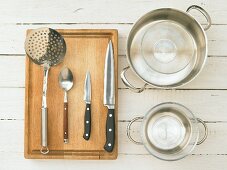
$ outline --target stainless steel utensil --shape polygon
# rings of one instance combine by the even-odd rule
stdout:
[[[126,54],[130,67],[124,68],[121,74],[121,78],[123,82],[127,87],[135,92],[142,92],[148,84],[161,88],[174,88],[186,84],[195,78],[202,69],[205,63],[207,56],[207,38],[204,30],[208,30],[211,25],[211,19],[207,12],[202,8],[193,4],[187,10],[187,12],[181,11],[176,9],[168,8],[157,9],[146,14],[135,23],[129,34],[127,41]],[[129,68],[132,68],[136,75],[146,83],[142,88],[136,88],[128,81],[125,74]],[[207,20],[207,25],[203,29],[200,23],[195,20],[188,12],[193,9],[198,10],[204,15]]]
[[[106,142],[104,146],[104,149],[108,152],[112,152],[115,142],[115,117],[114,113],[115,105],[115,88],[114,65],[114,61],[113,50],[112,41],[110,40],[107,47],[105,63],[104,78],[104,104],[108,109],[108,111],[106,123]]]
[[[64,90],[64,108],[63,125],[63,131],[64,143],[68,143],[68,102],[67,93],[73,86],[73,75],[70,69],[68,68],[63,68],[60,73],[58,79],[60,87]]]
[[[148,152],[154,156],[160,159],[168,161],[172,161],[181,159],[185,157],[190,154],[196,145],[200,145],[206,140],[208,133],[208,129],[205,122],[195,116],[189,109],[182,105],[177,103],[171,102],[162,103],[150,109],[144,117],[137,117],[132,120],[128,125],[127,130],[127,135],[130,140],[135,144],[144,145]],[[142,120],[140,135],[141,135],[142,142],[137,141],[133,139],[130,133],[131,125],[138,120]],[[200,132],[199,128],[198,123],[201,123],[204,127],[204,135],[199,141]]]
[[[42,154],[46,154],[49,152],[47,140],[48,120],[48,112],[46,99],[47,93],[47,91],[48,73],[51,66],[55,66],[56,65],[62,61],[65,55],[66,51],[66,45],[64,40],[62,36],[56,31],[50,28],[38,28],[40,29],[35,29],[29,32],[26,39],[25,44],[25,49],[26,53],[31,60],[36,64],[44,66],[43,92],[42,99],[41,125],[41,144],[42,146],[40,151]]]
[[[84,100],[86,104],[84,120],[84,133],[83,137],[85,140],[89,140],[91,131],[91,78],[89,70],[86,74],[85,82],[84,87]]]

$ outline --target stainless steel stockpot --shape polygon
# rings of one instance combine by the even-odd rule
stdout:
[[[133,143],[138,144],[144,145],[148,152],[152,155],[162,160],[171,161],[178,160],[183,158],[191,153],[195,146],[200,144],[204,142],[207,137],[208,133],[208,129],[205,122],[195,116],[189,109],[184,106],[180,104],[171,102],[162,103],[150,109],[144,117],[137,117],[131,120],[127,128],[127,136]],[[142,121],[140,130],[140,134],[142,142],[139,142],[133,139],[130,132],[131,126],[135,121],[139,120],[140,118]],[[200,133],[198,123],[202,123],[205,129],[204,137],[200,140],[199,139]]]
[[[134,25],[129,34],[127,41],[126,53],[129,65],[128,67],[124,68],[121,74],[121,78],[123,82],[127,87],[136,92],[142,92],[148,84],[151,85],[162,88],[174,88],[186,84],[195,78],[202,69],[205,63],[207,56],[207,38],[204,30],[208,30],[211,25],[211,19],[207,12],[203,8],[193,5],[188,8],[186,12],[170,8],[163,8],[151,11],[140,18]],[[128,81],[126,77],[126,72],[130,67],[139,78],[145,82],[145,85],[141,88],[137,88]],[[193,9],[197,10],[204,15],[207,21],[207,25],[203,28],[200,23],[195,20],[188,12]]]

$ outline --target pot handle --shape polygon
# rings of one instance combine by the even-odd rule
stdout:
[[[127,135],[130,141],[134,143],[135,144],[139,145],[143,145],[143,143],[141,142],[139,142],[133,139],[131,135],[130,128],[131,130],[131,125],[136,121],[144,118],[142,117],[136,117],[130,121],[127,127]]]
[[[139,88],[134,87],[131,83],[130,84],[126,77],[126,71],[131,67],[129,66],[125,68],[124,67],[123,71],[122,71],[120,76],[122,81],[126,87],[127,87],[134,92],[139,93],[140,93],[146,89],[144,88],[148,85],[146,82],[146,85],[145,83],[143,87]]]
[[[199,145],[203,143],[206,139],[208,135],[208,128],[206,124],[202,119],[198,118],[197,117],[197,121],[201,123],[204,127],[205,131],[204,137],[199,141],[198,140],[197,145]]]
[[[205,18],[206,18],[207,22],[207,24],[204,28],[205,31],[209,29],[211,25],[211,19],[209,15],[202,7],[196,5],[192,5],[189,7],[188,8],[186,11],[187,12],[191,11],[193,9],[197,10],[201,13],[202,13]]]

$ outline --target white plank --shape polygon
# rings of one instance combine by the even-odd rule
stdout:
[[[31,0],[33,1],[25,0],[16,1],[14,0],[10,0],[6,1],[2,1],[0,8],[0,23],[47,23],[51,22],[58,23],[121,23],[132,23],[136,21],[140,16],[152,10],[163,7],[170,7],[180,9],[184,11],[192,4],[196,4],[200,5],[205,8],[212,17],[213,23],[218,24],[227,24],[226,12],[227,6],[222,4],[225,4],[225,0],[218,0],[214,1],[204,0],[187,0],[183,1],[179,0],[171,0],[167,1],[163,0],[131,1],[125,1],[117,0],[113,1],[107,0],[95,0],[91,1],[67,0],[63,1],[59,0],[54,1],[50,0],[42,1]]]
[[[206,62],[205,66],[201,72],[194,80],[187,84],[181,87],[176,88],[178,89],[227,89],[227,82],[225,78],[227,75],[227,66],[226,68],[227,62],[226,57],[209,57]],[[138,88],[143,86],[144,82],[139,78],[136,75],[131,69],[129,69],[126,74],[126,76],[131,84]],[[126,58],[124,57],[120,57],[119,60],[119,70],[118,68],[119,74],[119,88],[126,88],[126,87],[120,79],[120,74],[123,69],[129,65]],[[154,88],[156,87],[149,85],[151,86],[147,86],[147,88]]]
[[[130,30],[132,26],[132,24],[51,24],[26,25],[4,24],[0,24],[0,30],[1,34],[0,45],[1,46],[0,50],[0,54],[24,54],[24,43],[26,31],[28,29],[32,29],[42,27],[51,27],[57,29],[57,28],[68,29],[96,29],[94,28],[103,29],[118,29],[119,33],[119,55],[125,55],[126,43],[127,37]],[[226,56],[227,52],[227,49],[225,44],[227,44],[227,25],[214,25],[207,31],[208,43],[208,54],[212,56]]]
[[[14,120],[10,121],[1,121],[0,125],[0,129],[2,129],[0,136],[1,140],[0,141],[0,153],[3,152],[10,152],[23,153],[24,147],[24,132],[24,121],[22,120]],[[226,141],[227,139],[227,123],[209,123],[207,124],[208,126],[209,132],[207,140],[202,144],[196,147],[192,153],[193,154],[201,154],[205,155],[208,154],[212,155],[217,154],[221,155],[222,154],[227,154],[227,147],[223,147],[220,142],[222,141]],[[119,154],[130,154],[134,155],[141,154],[147,155],[148,153],[145,148],[141,145],[136,145],[129,141],[126,135],[126,127],[128,124],[128,122],[119,122]],[[140,138],[140,131],[139,133],[140,126],[140,122],[136,123],[132,127],[132,135],[135,139],[139,140]],[[201,126],[201,134],[203,134],[203,129]],[[12,139],[16,139],[17,140],[12,140]]]
[[[56,29],[108,29],[119,29],[119,47],[120,49],[119,54],[125,54],[125,48],[126,38],[129,31],[132,26],[132,24],[127,24],[123,25],[119,24],[56,24],[58,25],[52,24],[44,24],[32,25],[34,24],[29,25],[25,25],[7,24],[0,24],[0,32],[2,33],[0,41],[1,48],[0,49],[0,54],[25,54],[24,47],[24,43],[26,35],[26,30],[29,29],[33,29],[41,27],[50,27]]]
[[[139,94],[133,93],[128,90],[119,90],[118,95],[119,93],[119,120],[130,120],[136,116],[142,116],[148,112],[151,108],[160,103],[165,102],[170,102],[168,101],[180,103],[184,105],[188,108],[198,117],[203,119],[207,121],[227,121],[227,115],[225,111],[227,106],[227,92],[220,90],[147,90],[144,92]]]
[[[206,140],[203,144],[199,145],[196,146],[192,153],[193,154],[217,154],[221,155],[227,153],[227,147],[223,147],[221,140],[222,141],[226,141],[227,139],[227,130],[226,132],[227,127],[227,123],[207,123],[208,129],[208,136]],[[127,138],[126,133],[126,128],[128,124],[128,122],[123,122],[125,123],[120,122],[122,123],[119,123],[119,152],[123,154],[149,154],[143,145],[138,145],[134,144]],[[141,122],[137,122],[132,125],[131,132],[132,137],[138,141],[141,141],[140,136],[141,132],[140,131]],[[200,129],[200,134],[201,132],[200,138],[202,137],[204,133],[204,129],[201,124]]]
[[[0,78],[1,76],[0,83],[0,87],[24,87],[25,85],[25,57],[23,56],[0,56]]]
[[[148,110],[157,104],[169,101],[176,102],[180,103],[184,105],[194,112],[197,116],[207,121],[227,121],[227,115],[225,111],[227,106],[227,92],[220,90],[147,90],[143,93],[139,94],[135,94],[128,90],[119,90],[119,102],[118,106],[119,116],[119,120],[129,120],[136,116],[140,116],[145,114]],[[0,119],[24,119],[24,88],[0,88],[0,92],[1,96],[0,103]]]
[[[0,152],[23,152],[24,150],[24,120],[1,120],[0,126],[1,128],[2,133],[0,135],[1,140],[0,141]]]
[[[24,115],[24,97],[25,95],[24,88],[1,88],[0,91],[1,96],[0,101],[0,119],[23,119]]]
[[[197,78],[187,85],[179,88],[188,89],[227,89],[227,82],[225,78],[223,77],[227,77],[227,66],[226,68],[227,62],[227,57],[209,57],[205,66],[203,70]],[[1,65],[0,70],[0,87],[25,87],[25,57],[23,56],[0,56],[0,61]],[[125,86],[122,82],[120,78],[120,73],[123,69],[124,67],[129,66],[125,57],[119,57],[119,68],[118,72],[119,84],[119,88],[125,88]],[[136,86],[139,87],[143,85],[143,83],[130,69],[127,74],[128,79]],[[152,86],[147,87],[152,89]],[[7,77],[6,75],[7,72]]]
[[[64,160],[25,160],[22,153],[18,153],[12,152],[14,153],[0,153],[1,166],[1,170],[14,170],[18,169],[29,170],[48,170],[52,169],[57,170],[74,170],[72,169],[86,170],[96,169],[103,170],[126,170],[124,169],[136,170],[140,169],[141,170],[190,170],[194,169],[207,170],[222,170],[226,169],[226,165],[227,155],[195,155],[187,157],[181,160],[172,162],[162,161],[149,155],[119,155],[118,159],[114,161],[107,160],[97,161],[86,161]]]

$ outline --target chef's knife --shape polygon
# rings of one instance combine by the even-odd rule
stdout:
[[[115,142],[115,117],[114,113],[115,105],[115,89],[114,70],[114,63],[113,48],[111,40],[110,40],[107,47],[105,63],[104,76],[104,104],[108,109],[107,117],[106,122],[106,142],[104,146],[104,149],[108,152],[112,152]]]
[[[85,140],[89,140],[91,131],[91,79],[90,72],[87,72],[85,80],[84,89],[84,100],[86,104],[84,120],[84,133],[83,137]]]

